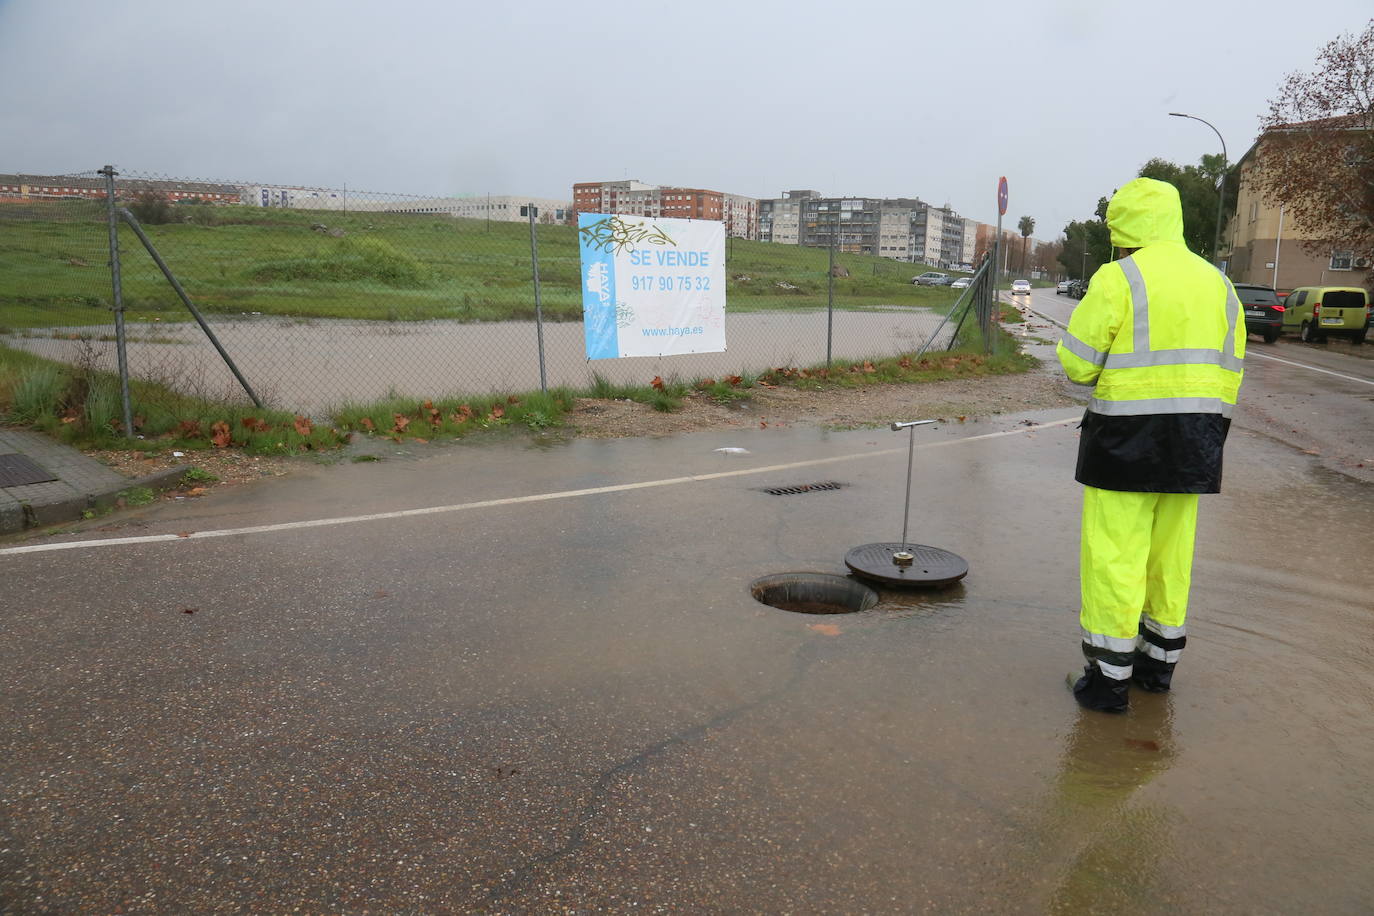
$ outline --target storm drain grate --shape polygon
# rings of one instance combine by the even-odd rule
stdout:
[[[786,486],[761,488],[765,492],[774,495],[793,495],[816,491],[829,491],[841,489],[845,484],[834,481],[825,481],[823,482]]]
[[[25,456],[15,453],[0,455],[0,488],[15,487],[56,480],[57,477]]]

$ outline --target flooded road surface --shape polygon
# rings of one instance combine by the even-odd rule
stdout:
[[[257,394],[270,403],[319,415],[345,401],[366,402],[388,397],[390,392],[420,397],[539,390],[540,381],[538,336],[535,323],[371,322],[263,318],[255,320],[213,320],[215,334]],[[587,388],[597,373],[613,383],[643,385],[656,376],[686,379],[762,372],[774,367],[825,365],[827,355],[827,313],[823,311],[728,314],[726,352],[587,361],[581,322],[544,324],[545,371],[548,385]],[[243,399],[242,390],[199,327],[188,323],[131,326],[128,348],[131,373],[192,393]],[[953,327],[940,327],[944,312],[894,306],[885,310],[834,312],[830,355],[837,360],[875,358],[916,351],[939,330],[938,346],[947,345]],[[109,336],[109,327],[45,329],[46,337],[0,336],[7,345],[70,363],[90,362],[113,372],[117,366],[114,341],[70,338]]]
[[[1374,728],[1373,487],[1323,470],[1316,459],[1241,428],[1228,446],[1225,494],[1203,499],[1188,645],[1170,695],[1136,695],[1126,717],[1079,712],[1063,682],[1079,654],[1074,410],[1029,417],[918,430],[911,518],[913,539],[962,554],[972,571],[948,592],[890,593],[871,611],[819,618],[765,607],[749,597],[754,578],[790,570],[841,573],[850,546],[900,537],[907,434],[773,429],[630,441],[577,441],[553,448],[455,447],[420,459],[338,467],[121,517],[112,529],[69,532],[49,542],[170,535],[168,539],[0,555],[7,581],[0,673],[0,901],[14,911],[215,910],[445,911],[1088,912],[1368,912],[1374,905]],[[774,497],[761,489],[825,481],[843,488]]]

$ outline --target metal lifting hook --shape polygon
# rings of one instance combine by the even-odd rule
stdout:
[[[895,421],[891,423],[892,431],[910,429],[904,513],[901,543],[903,548],[893,556],[894,564],[904,567],[911,565],[915,556],[907,550],[907,541],[914,448],[914,431],[916,427],[935,423],[935,420],[920,420],[918,421]]]

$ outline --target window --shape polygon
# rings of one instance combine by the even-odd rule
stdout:
[[[1353,251],[1349,250],[1333,250],[1330,260],[1330,270],[1351,270],[1353,267]]]

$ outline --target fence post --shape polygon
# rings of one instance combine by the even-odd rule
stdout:
[[[826,346],[826,369],[830,371],[832,360],[833,322],[835,258],[835,253],[839,230],[839,214],[837,210],[829,248],[828,289]]]
[[[531,203],[527,205],[529,224],[533,282],[534,290],[540,383],[540,391],[547,394],[547,386],[542,317],[542,306],[537,243],[536,223],[537,207]]]
[[[97,173],[104,175],[107,195],[107,215],[116,338],[118,370],[119,374],[125,438],[134,438],[134,433],[130,398],[122,290],[122,282],[118,241],[118,217],[116,213],[114,177],[117,173],[111,165],[107,165]]]

